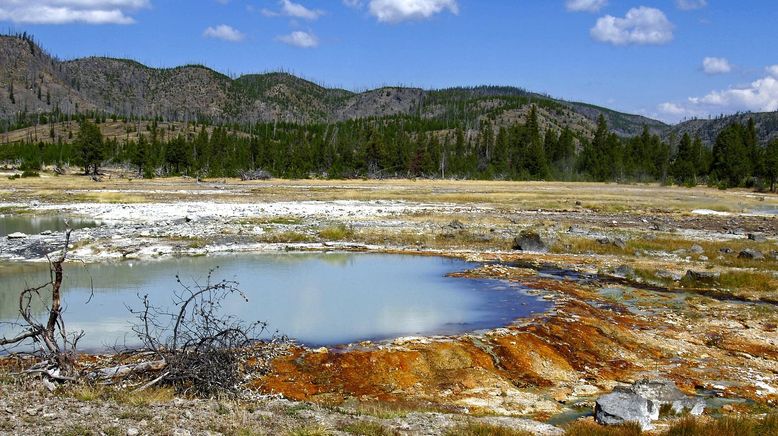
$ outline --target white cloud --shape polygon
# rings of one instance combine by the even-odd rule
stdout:
[[[313,48],[319,46],[319,41],[317,37],[312,33],[303,31],[295,31],[287,35],[283,35],[276,38],[278,41],[294,46],[302,48]]]
[[[271,17],[275,17],[283,15],[286,16],[313,21],[324,15],[324,11],[320,10],[310,9],[301,4],[292,2],[291,0],[280,0],[280,11],[275,11],[267,9],[262,9],[261,13],[266,16]]]
[[[713,91],[702,97],[689,97],[685,103],[664,103],[658,106],[660,111],[677,119],[683,117],[700,116],[724,113],[732,113],[740,111],[763,112],[769,112],[778,111],[778,65],[766,67],[767,75],[743,86],[734,86],[724,90]]]
[[[713,75],[720,74],[724,74],[728,73],[732,71],[732,66],[726,58],[712,57],[706,57],[703,61],[703,70],[706,74]]]
[[[379,22],[394,23],[398,23],[403,21],[427,19],[437,14],[447,10],[453,14],[458,14],[459,8],[457,0],[370,0],[369,7],[370,14],[376,17]]]
[[[18,23],[41,24],[61,24],[79,22],[91,24],[131,24],[135,22],[130,13],[150,6],[150,0],[0,0],[0,21],[10,21]]]
[[[595,26],[590,31],[592,37],[596,40],[617,45],[640,44],[664,44],[670,42],[673,38],[673,26],[662,11],[654,8],[642,6],[629,10],[624,18],[619,18],[609,15],[599,18]]]
[[[679,9],[684,10],[692,10],[699,9],[703,8],[707,6],[707,0],[676,0],[676,4]]]
[[[245,37],[245,35],[236,29],[228,25],[223,24],[213,27],[207,27],[203,33],[203,36],[209,38],[213,38],[231,42],[238,42],[242,41]]]
[[[581,11],[592,12],[596,12],[606,6],[609,0],[566,0],[566,8],[568,11],[577,12]]]

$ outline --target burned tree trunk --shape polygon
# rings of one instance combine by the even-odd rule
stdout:
[[[47,283],[21,291],[19,298],[19,313],[23,323],[18,324],[19,328],[25,330],[14,337],[8,338],[4,337],[0,338],[0,347],[7,348],[20,346],[30,339],[34,345],[40,348],[33,352],[42,356],[44,360],[33,368],[32,372],[46,372],[51,378],[68,379],[67,374],[72,373],[75,360],[78,340],[82,337],[83,332],[68,336],[62,316],[62,296],[61,289],[63,281],[63,265],[66,259],[72,230],[67,230],[64,247],[58,259],[50,262],[50,279]],[[51,302],[45,323],[36,319],[32,310],[34,298],[43,301],[43,291],[50,288]]]

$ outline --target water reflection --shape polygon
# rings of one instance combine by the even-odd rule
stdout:
[[[0,214],[0,237],[4,237],[10,234],[18,232],[24,233],[30,235],[38,234],[45,231],[57,232],[66,230],[68,228],[77,229],[95,227],[97,223],[90,220],[75,218],[67,218],[60,216],[38,216],[22,214],[13,215],[9,214]]]
[[[449,334],[499,326],[516,318],[547,309],[548,303],[524,293],[523,289],[505,282],[449,278],[444,275],[469,267],[464,262],[441,258],[392,255],[335,253],[331,254],[284,254],[216,256],[174,259],[163,261],[88,265],[68,264],[65,274],[65,317],[70,331],[82,329],[88,333],[81,343],[88,348],[100,348],[117,342],[133,344],[137,341],[129,332],[131,317],[125,305],[138,305],[137,294],[148,294],[156,305],[170,305],[173,291],[177,289],[176,274],[186,283],[204,283],[208,271],[219,267],[214,274],[215,279],[237,280],[249,299],[231,298],[224,302],[224,311],[247,321],[268,321],[271,327],[308,345],[332,345],[367,339],[381,339],[406,335]],[[18,291],[26,285],[46,281],[48,276],[45,265],[0,267],[0,321],[16,317]],[[88,305],[84,305],[94,287],[95,295]]]

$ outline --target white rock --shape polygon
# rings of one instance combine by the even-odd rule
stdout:
[[[24,239],[28,237],[26,234],[20,232],[16,232],[8,235],[7,234],[7,239]]]

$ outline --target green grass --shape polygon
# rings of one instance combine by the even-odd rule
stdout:
[[[531,436],[532,433],[524,431],[516,430],[505,427],[481,423],[468,423],[451,428],[444,434],[447,436]]]
[[[341,430],[347,433],[362,436],[393,436],[395,433],[384,426],[380,424],[367,421],[359,421],[344,425]]]
[[[324,240],[333,241],[340,241],[353,238],[354,234],[353,230],[345,225],[341,224],[339,225],[327,227],[319,231],[318,236]]]
[[[287,436],[328,436],[332,433],[325,428],[320,426],[309,426],[305,427],[302,427],[295,429],[290,430],[287,434]]]
[[[663,433],[663,436],[773,436],[778,435],[778,413],[774,413],[766,416],[765,418],[757,419],[750,417],[726,417],[715,420],[709,420],[692,417],[687,417],[682,419],[671,426],[668,430]]]
[[[264,235],[260,237],[260,241],[264,242],[273,243],[297,243],[310,242],[314,239],[312,237],[304,233],[292,231],[285,231],[287,232],[273,233]]]
[[[616,426],[602,426],[590,421],[579,421],[568,425],[565,429],[565,436],[638,436],[642,434],[642,431],[640,427],[637,423],[628,423]]]

